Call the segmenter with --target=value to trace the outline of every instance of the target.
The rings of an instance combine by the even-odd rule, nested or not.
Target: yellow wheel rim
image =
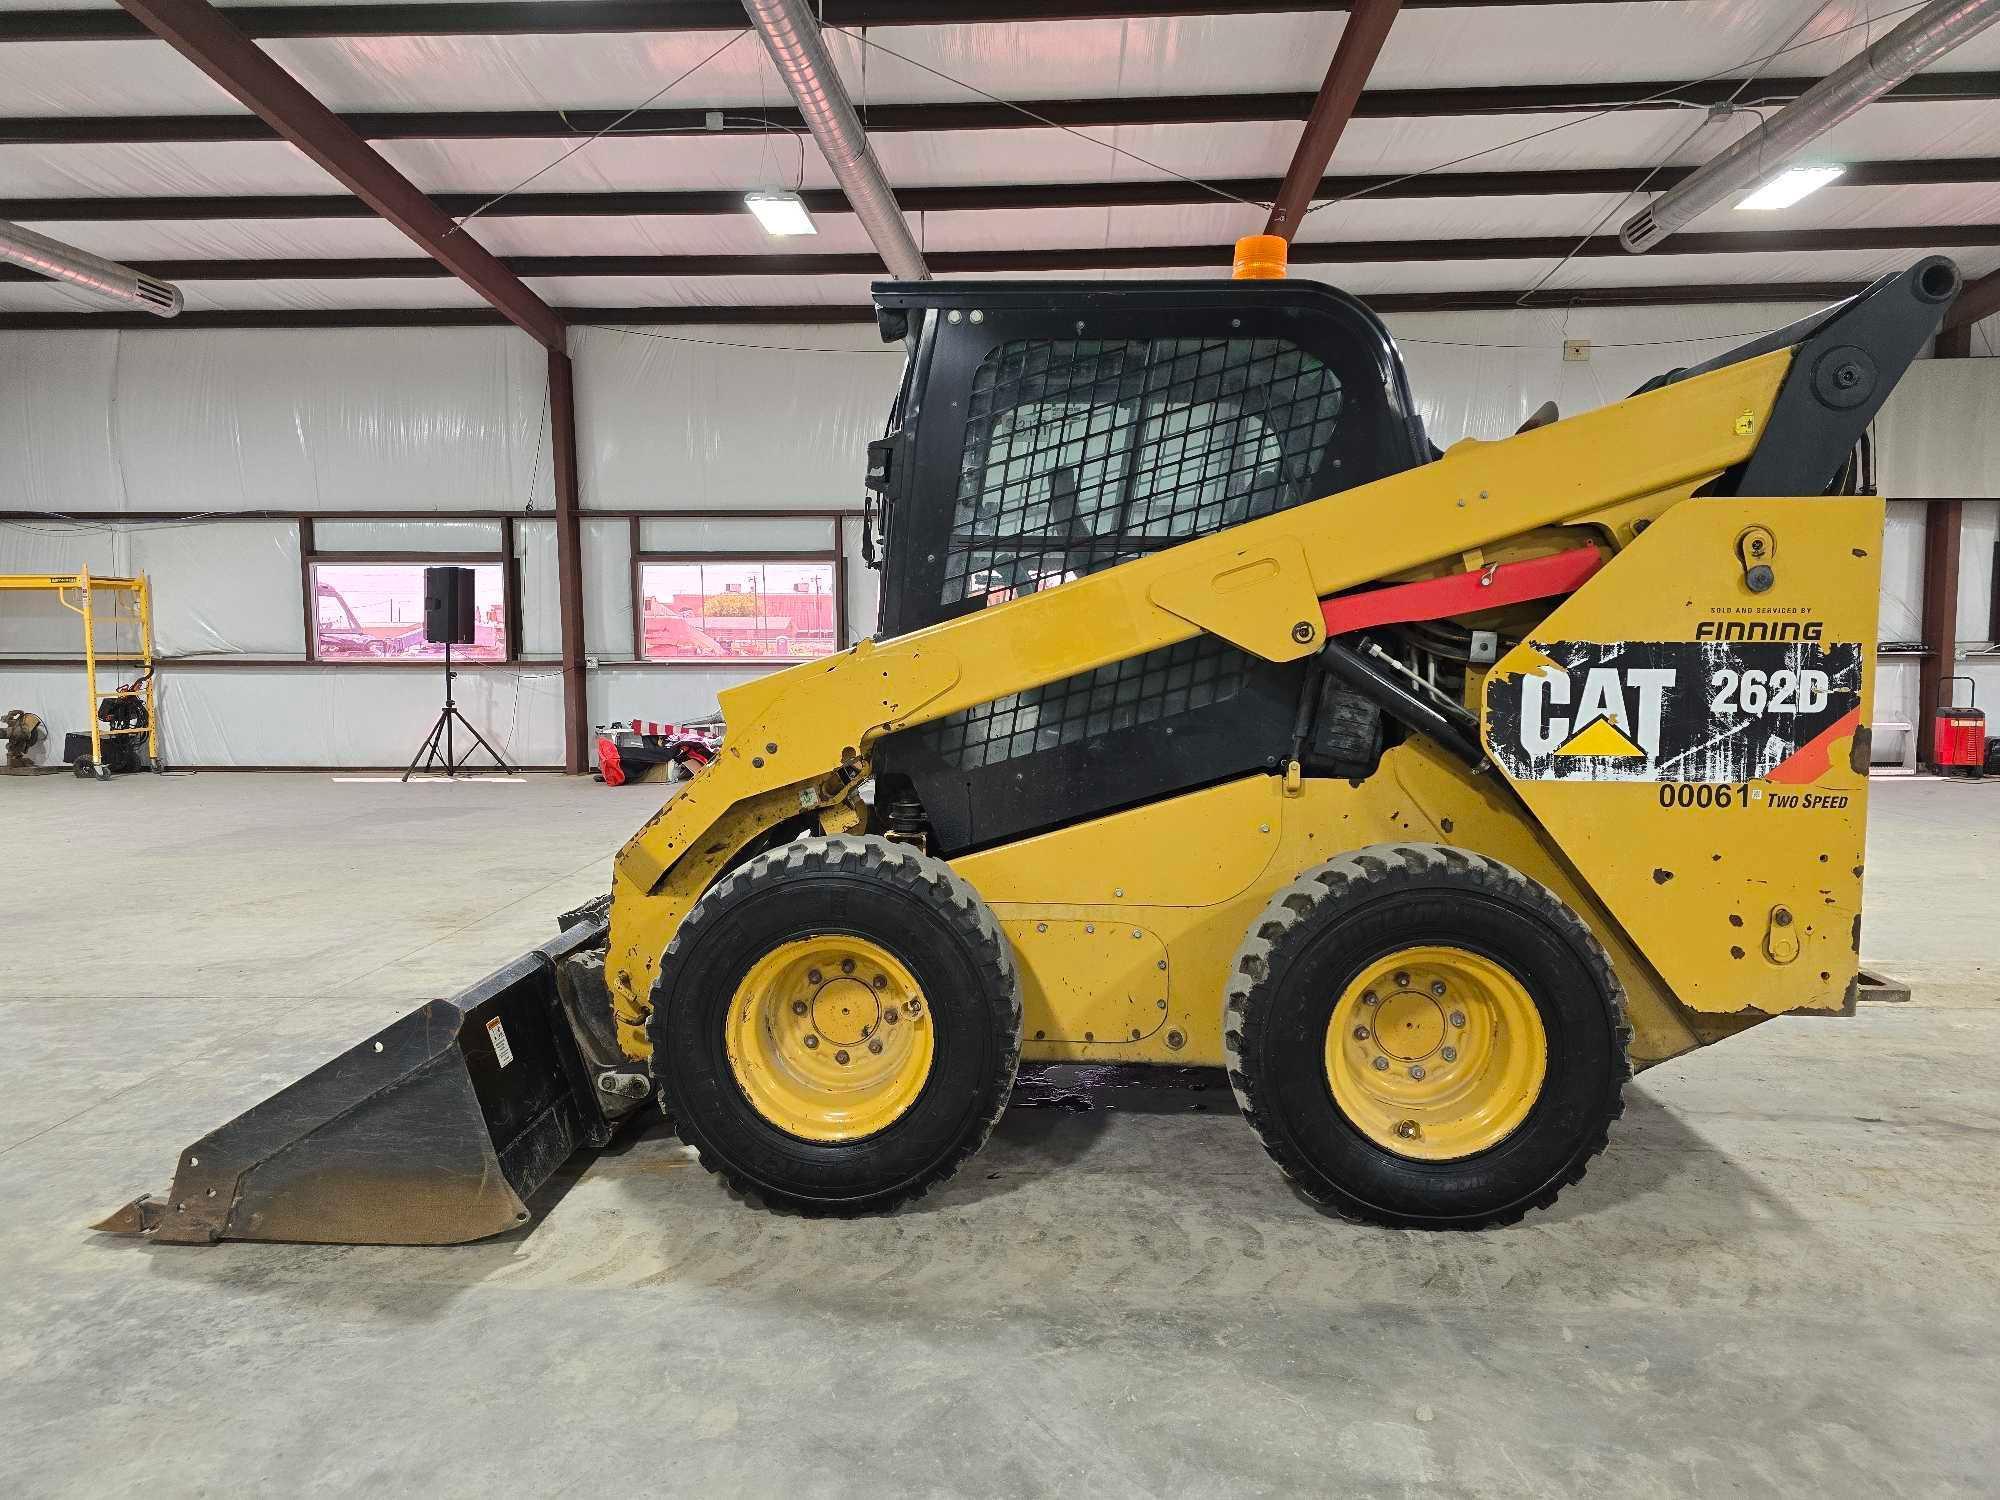
[[[1530,993],[1512,973],[1497,963],[1463,949],[1437,946],[1404,948],[1370,965],[1340,996],[1332,1012],[1325,1041],[1325,1071],[1336,1102],[1346,1117],[1374,1143],[1403,1157],[1433,1161],[1460,1159],[1497,1145],[1522,1124],[1541,1092],[1547,1069],[1548,1037]]]
[[[766,1121],[793,1136],[816,1143],[854,1140],[883,1130],[909,1110],[930,1075],[934,1049],[930,1008],[910,971],[883,947],[859,937],[825,934],[786,943],[764,955],[743,978],[732,1000],[726,1024],[727,1054],[735,1080],[748,1101]]]

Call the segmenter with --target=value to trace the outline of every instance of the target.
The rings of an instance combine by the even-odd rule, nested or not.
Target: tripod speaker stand
[[[423,773],[455,778],[477,748],[484,750],[503,773],[513,774],[513,770],[486,738],[456,707],[453,690],[454,674],[452,645],[475,642],[472,568],[436,567],[425,569],[425,640],[443,644],[445,697],[440,713],[400,780],[406,783],[412,775]],[[460,729],[469,740],[462,755],[456,751]]]

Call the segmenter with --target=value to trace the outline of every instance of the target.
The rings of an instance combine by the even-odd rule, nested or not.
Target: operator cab
[[[894,637],[1414,467],[1432,458],[1394,341],[1369,308],[1333,288],[1300,280],[878,283],[874,292],[882,334],[910,351],[887,435],[870,447],[869,553],[883,564],[879,637]],[[919,818],[934,847],[950,854],[1068,821],[1070,817],[1278,765],[1289,754],[1304,667],[1263,662],[1209,635],[884,739],[874,758],[881,784]]]
[[[887,437],[872,445],[869,480],[887,553],[879,634],[891,637],[1405,469],[1430,458],[1401,361],[1387,330],[1363,303],[1310,281],[1224,281],[1174,283],[884,283],[873,288],[884,339],[905,341],[910,353]]]

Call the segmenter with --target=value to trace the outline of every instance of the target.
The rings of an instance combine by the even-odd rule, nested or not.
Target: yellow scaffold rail
[[[0,591],[53,591],[63,606],[82,617],[84,658],[92,766],[100,776],[104,772],[103,740],[108,737],[146,735],[148,760],[157,767],[159,759],[154,662],[154,641],[150,586],[147,576],[93,577],[87,569],[67,574],[0,574]],[[117,690],[106,692],[98,688],[99,663],[134,664],[141,669],[137,680],[145,708],[144,726],[115,730],[104,726],[97,711],[105,699],[121,695]],[[96,629],[100,620],[137,626],[138,652],[119,652],[99,649]]]

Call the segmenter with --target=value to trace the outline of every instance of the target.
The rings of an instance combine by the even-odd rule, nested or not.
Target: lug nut
[[[803,1016],[807,1013],[808,1007],[806,1002],[802,1000],[795,1000],[792,1004],[792,1010],[795,1015],[799,1016]]]
[[[807,977],[809,983],[817,985],[821,982],[822,977],[821,972],[816,968],[810,970]]]
[[[1356,1026],[1353,1031],[1353,1035],[1356,1040],[1364,1041],[1368,1039],[1370,1034],[1369,1028],[1365,1026]]]
[[[1415,1064],[1410,1067],[1409,1074],[1413,1080],[1422,1080],[1426,1075],[1426,1069],[1420,1064]]]
[[[1442,1060],[1447,1063],[1455,1062],[1458,1056],[1457,1049],[1451,1046],[1446,1046],[1441,1051]]]
[[[886,975],[878,974],[873,979],[872,984],[873,988],[880,990],[885,989],[888,983]]]
[[[1434,980],[1431,985],[1430,988],[1434,996],[1442,997],[1446,992],[1446,986],[1442,980]]]
[[[843,1049],[836,1051],[834,1057],[835,1063],[845,1066],[849,1061],[849,1053]]]
[[[1449,1018],[1452,1026],[1459,1028],[1465,1027],[1465,1018],[1464,1013],[1456,1010],[1451,1013]]]
[[[885,1020],[891,1025],[899,1023],[900,1019],[900,1012],[892,1006],[885,1012]]]
[[[879,1038],[871,1039],[868,1045],[870,1053],[879,1055],[883,1050],[883,1043]]]
[[[817,1036],[813,1035],[807,1035],[804,1039],[804,1046],[810,1050],[818,1048],[819,1040]]]
[[[922,1004],[921,999],[913,999],[908,1002],[906,1009],[909,1015],[913,1017],[921,1014]]]
[[[1399,971],[1394,975],[1394,982],[1398,988],[1408,988],[1410,977],[1408,973]]]
[[[1414,1120],[1407,1120],[1397,1124],[1395,1132],[1399,1138],[1407,1140],[1417,1139],[1420,1135],[1420,1128]]]
[[[854,960],[850,959],[842,960],[841,967],[843,974],[852,974],[856,966]]]
[[[1389,1066],[1387,1059],[1379,1056],[1373,1060],[1373,1067],[1378,1071],[1386,1071]]]
[[[1361,998],[1363,1005],[1372,1006],[1378,1003],[1378,997],[1375,991],[1370,990],[1365,992]]]

